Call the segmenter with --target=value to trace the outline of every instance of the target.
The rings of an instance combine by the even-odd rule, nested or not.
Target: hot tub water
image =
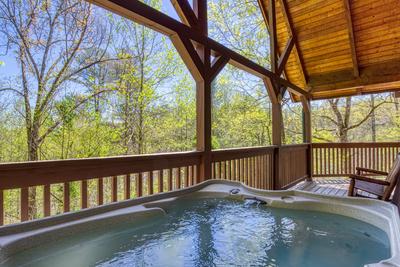
[[[51,243],[17,254],[5,262],[2,266],[149,266],[270,266],[297,267],[344,266],[354,267],[376,262],[390,257],[389,241],[386,234],[380,229],[361,221],[342,216],[325,213],[272,208],[253,200],[244,201],[224,199],[186,199],[175,202],[166,209],[167,214],[164,218],[154,219],[145,224],[116,227],[107,231],[88,233]]]

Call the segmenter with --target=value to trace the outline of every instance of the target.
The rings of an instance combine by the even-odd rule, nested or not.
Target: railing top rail
[[[76,159],[66,159],[50,160],[30,161],[14,162],[10,162],[0,163],[0,171],[5,170],[3,169],[19,168],[22,166],[32,166],[38,167],[43,165],[44,167],[52,165],[65,164],[71,164],[73,165],[78,163],[82,164],[97,162],[115,162],[126,161],[145,160],[149,160],[169,158],[176,158],[189,156],[197,156],[201,155],[201,151],[187,151],[183,152],[171,152],[150,154],[130,155],[126,155],[107,157],[80,158]]]
[[[271,145],[269,146],[265,146],[247,147],[234,148],[218,149],[212,150],[212,153],[225,153],[238,152],[257,151],[262,151],[273,150],[273,149],[278,147],[279,146]]]
[[[192,152],[162,153],[163,154],[126,156],[99,158],[60,160],[32,162],[10,163],[0,164],[0,189],[4,189],[21,188],[30,186],[69,182],[100,177],[123,175],[148,171],[165,169],[199,164],[201,159],[201,152],[194,151]]]
[[[315,148],[351,148],[376,147],[400,147],[400,142],[375,142],[377,143],[371,142],[353,142],[351,143],[312,143],[312,147]]]
[[[303,144],[299,144],[283,145],[281,146],[281,150],[285,151],[296,150],[307,149],[311,146],[310,145],[309,143],[305,143]]]
[[[262,147],[253,147],[237,148],[223,149],[213,150],[212,153],[212,161],[215,162],[227,160],[231,160],[236,159],[249,157],[256,156],[264,154],[272,154],[277,147],[278,146],[264,146]]]

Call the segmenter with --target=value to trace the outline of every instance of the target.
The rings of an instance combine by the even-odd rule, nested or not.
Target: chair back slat
[[[390,184],[385,190],[385,192],[383,198],[385,200],[389,200],[390,196],[393,191],[394,187],[395,188],[400,176],[400,154],[398,154],[394,163],[386,179]]]
[[[399,214],[400,212],[400,179],[397,179],[397,183],[396,188],[394,192],[392,200],[391,200],[393,204],[397,206],[399,210]]]

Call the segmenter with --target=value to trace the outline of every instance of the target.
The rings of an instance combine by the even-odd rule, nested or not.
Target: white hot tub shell
[[[192,197],[226,197],[239,199],[254,198],[265,201],[270,207],[315,211],[343,215],[369,223],[385,231],[390,242],[391,257],[378,263],[366,265],[369,267],[400,266],[400,218],[398,208],[393,204],[377,200],[369,199],[330,196],[300,191],[271,191],[254,189],[237,182],[218,180],[209,180],[191,187],[175,191],[113,203],[98,207],[17,224],[0,227],[0,263],[16,253],[39,246],[41,244],[84,232],[102,229],[114,224],[124,222],[139,222],[153,216],[163,216],[165,212],[162,207],[170,202],[181,198]]]

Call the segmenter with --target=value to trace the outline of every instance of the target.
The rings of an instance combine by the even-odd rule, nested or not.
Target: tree
[[[48,1],[44,0],[0,0],[0,37],[2,41],[2,48],[5,53],[14,53],[15,57],[20,69],[19,80],[0,90],[11,92],[22,101],[23,107],[20,112],[24,118],[27,137],[28,160],[33,161],[40,159],[40,147],[48,136],[65,121],[62,117],[56,117],[54,106],[55,101],[63,95],[69,95],[74,97],[74,103],[68,112],[72,112],[79,108],[93,96],[84,93],[82,88],[74,86],[74,80],[85,70],[106,60],[104,49],[109,41],[109,30],[94,18],[91,5],[85,1],[65,0]],[[30,207],[34,206],[35,194],[33,190],[31,197],[32,201]],[[75,88],[76,92],[70,89]]]
[[[2,15],[0,19],[0,32],[4,42],[3,47],[6,53],[14,52],[20,68],[20,81],[0,90],[13,92],[17,96],[21,98],[24,104],[23,112],[27,134],[28,160],[39,160],[39,147],[48,135],[61,125],[62,117],[51,124],[47,124],[48,120],[54,109],[54,101],[64,90],[68,91],[67,87],[74,87],[73,81],[85,70],[107,60],[103,49],[97,49],[106,46],[109,41],[108,32],[100,23],[93,18],[91,5],[83,1],[64,0],[52,1],[12,1],[0,0],[0,11]],[[94,95],[82,95],[82,88],[78,88],[74,104],[70,111],[73,112]]]
[[[375,115],[379,107],[392,102],[388,100],[388,95],[383,95],[378,103],[362,100],[364,99],[355,100],[351,97],[332,99],[326,100],[327,105],[318,106],[321,112],[314,110],[314,137],[317,139],[330,142],[334,142],[336,138],[340,142],[350,142],[349,132],[362,126]],[[329,132],[333,134],[333,136],[329,137],[325,133]],[[374,124],[376,127],[376,122]]]
[[[117,77],[117,81],[114,88],[118,95],[118,116],[122,123],[121,135],[122,141],[122,146],[125,150],[125,154],[139,154],[146,153],[146,139],[149,133],[152,118],[157,117],[157,101],[162,94],[160,90],[165,83],[172,78],[176,68],[174,62],[174,55],[172,46],[167,42],[165,37],[144,26],[123,19],[118,22],[119,28],[115,31],[119,36],[121,41],[116,48],[120,57],[128,58],[117,64],[115,72]]]

